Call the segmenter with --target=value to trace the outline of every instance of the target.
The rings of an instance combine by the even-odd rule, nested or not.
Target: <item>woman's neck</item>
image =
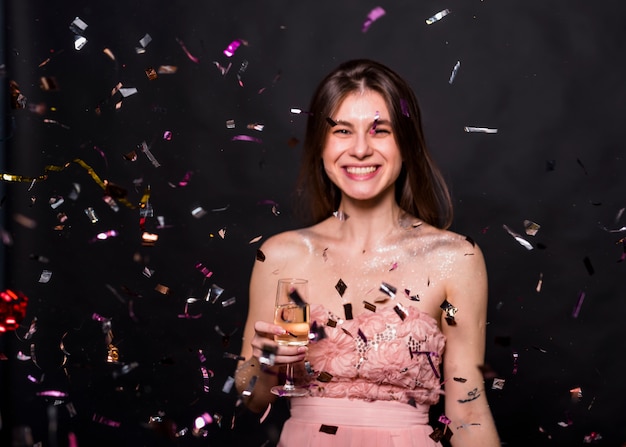
[[[380,250],[388,241],[388,237],[396,231],[405,227],[404,219],[406,214],[394,200],[369,206],[362,202],[356,202],[344,198],[335,214],[335,218],[338,222],[336,226],[337,234],[345,248],[349,251],[356,251],[360,252]]]

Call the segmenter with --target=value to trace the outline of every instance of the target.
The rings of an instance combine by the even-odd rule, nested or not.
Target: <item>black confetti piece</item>
[[[319,431],[323,433],[325,433],[334,435],[337,433],[338,427],[336,426],[331,426],[322,424]]]
[[[264,253],[259,249],[257,249],[256,255],[256,259],[257,261],[264,262],[266,258]]]
[[[346,320],[352,320],[353,318],[352,309],[352,305],[351,303],[347,303],[343,305],[344,309],[345,315]]]
[[[333,375],[325,371],[322,371],[319,375],[317,379],[320,382],[327,383],[331,381],[333,377]]]
[[[375,305],[370,303],[366,301],[363,301],[365,309],[370,310],[368,311],[376,312],[376,307]]]
[[[342,281],[344,280],[340,279],[339,280],[335,286],[335,288],[338,292],[342,298],[347,288],[347,285]]]

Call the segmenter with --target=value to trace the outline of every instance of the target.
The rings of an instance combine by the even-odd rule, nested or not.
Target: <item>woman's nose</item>
[[[358,159],[364,159],[372,154],[372,148],[370,144],[369,138],[369,134],[360,133],[356,135],[354,143],[351,148],[350,153],[353,156]]]

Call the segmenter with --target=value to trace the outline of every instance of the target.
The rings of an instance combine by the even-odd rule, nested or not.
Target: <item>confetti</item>
[[[344,307],[345,319],[348,320],[353,320],[352,307],[351,303],[346,303],[342,306]]]
[[[79,51],[86,45],[87,41],[87,40],[85,37],[81,36],[75,36],[75,39],[74,44],[75,50]]]
[[[317,381],[325,383],[327,383],[331,381],[333,377],[333,375],[325,371],[322,371],[317,378]]]
[[[222,66],[219,62],[215,61],[213,61],[213,63],[218,69],[221,72],[222,76],[226,75],[229,71],[232,65],[232,63],[229,63],[227,67]]]
[[[452,422],[445,414],[442,414],[438,419],[439,422],[443,424],[448,425]]]
[[[50,281],[52,274],[52,272],[47,270],[43,270],[41,274],[38,282],[41,283],[47,283]]]
[[[446,425],[445,425],[443,431],[442,429],[438,427],[433,430],[433,432],[428,436],[436,442],[440,442],[443,438],[444,439],[448,441],[452,436],[452,430]]]
[[[161,166],[154,156],[151,152],[146,142],[144,141],[137,146],[137,147],[141,152],[145,153],[147,158],[148,158],[153,165],[153,166],[157,168]]]
[[[524,226],[526,234],[530,236],[535,236],[539,230],[541,226],[538,224],[529,220],[524,220]]]
[[[408,312],[406,308],[405,308],[400,304],[399,303],[393,308],[397,315],[403,320],[408,316]]]
[[[259,360],[261,364],[266,366],[270,366],[274,365],[275,361],[275,356],[277,348],[276,346],[268,345],[263,345],[262,352]]]
[[[370,310],[368,311],[376,312],[376,307],[375,305],[370,303],[366,301],[363,301],[363,302],[365,309]]]
[[[338,430],[338,426],[333,426],[322,424],[320,427],[319,432],[334,435],[336,434]]]
[[[0,334],[9,331],[16,330],[19,326],[26,314],[28,302],[28,297],[21,292],[8,289],[0,292]],[[36,330],[36,326],[35,325],[36,319],[34,319],[27,334],[26,333],[25,339],[30,339]]]
[[[205,278],[210,278],[213,274],[213,272],[211,271],[201,263],[197,263],[195,266],[195,268],[203,274]]]
[[[72,32],[79,35],[82,35],[89,25],[77,16],[70,24],[69,27]]]
[[[262,144],[262,139],[246,135],[236,135],[231,138],[231,141],[248,141],[257,143]]]
[[[387,12],[381,7],[379,6],[372,9],[368,14],[367,18],[362,26],[362,31],[363,33],[367,32],[372,24],[377,20],[384,16]]]
[[[232,297],[222,302],[222,307],[227,307],[231,305],[235,304],[236,300],[236,297]]]
[[[379,119],[380,119],[380,115],[378,111],[376,111],[375,114],[371,129],[370,129],[369,133],[372,135],[374,135],[375,134]]]
[[[492,389],[497,390],[501,390],[504,388],[505,380],[506,379],[494,378],[492,384]]]
[[[379,290],[386,294],[391,298],[394,299],[397,291],[396,287],[393,286],[384,282],[382,282],[379,288]]]
[[[333,212],[333,216],[338,219],[338,220],[343,221],[347,220],[349,217],[349,215],[348,215],[342,211],[338,210],[338,211]]]
[[[445,9],[428,18],[425,21],[427,25],[430,25],[442,19],[449,14],[450,14],[450,10],[449,9]]]
[[[347,288],[347,286],[343,281],[342,279],[339,279],[335,286],[335,288],[342,298]]]
[[[453,83],[457,75],[461,65],[460,61],[457,61],[457,62],[453,68],[448,82],[451,84]]]
[[[585,257],[583,260],[583,262],[587,271],[590,276],[594,275],[595,271],[589,257]]]
[[[409,108],[408,103],[406,99],[401,99],[400,102],[402,113],[405,117],[410,117]]]
[[[456,312],[457,314],[458,309],[451,304],[446,300],[444,300],[440,307],[444,312],[446,321],[449,325],[455,325],[456,323],[455,318]]]
[[[199,62],[199,59],[191,54],[187,48],[186,47],[183,41],[178,38],[176,38],[177,43],[178,43],[187,56],[192,62],[197,63]]]
[[[573,310],[572,315],[573,318],[578,318],[580,311],[586,295],[584,291],[580,291],[577,302]]]
[[[528,250],[532,250],[534,247],[530,243],[508,227],[508,226],[503,224],[503,228],[521,245]]]
[[[229,58],[233,56],[235,52],[240,46],[242,44],[242,40],[237,39],[233,41],[223,50],[223,54]]]
[[[577,387],[575,388],[569,390],[569,391],[571,399],[573,402],[577,402],[581,400],[583,396],[581,387]]]
[[[157,284],[154,290],[164,295],[169,295],[170,291],[169,287],[166,286],[161,284]]]
[[[483,127],[478,127],[466,126],[465,128],[464,126],[464,131],[468,133],[479,133],[494,134],[498,133],[498,129]]]
[[[176,73],[178,69],[176,66],[168,65],[161,65],[157,70],[158,75],[159,74],[174,74]]]

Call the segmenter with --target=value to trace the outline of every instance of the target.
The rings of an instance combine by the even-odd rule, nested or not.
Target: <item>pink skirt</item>
[[[339,398],[307,397],[307,398],[291,398],[291,416],[284,425],[278,447],[434,447],[442,445],[428,436],[434,431],[428,424],[428,405],[418,405],[417,408],[405,403],[393,401],[376,401],[372,402]]]

